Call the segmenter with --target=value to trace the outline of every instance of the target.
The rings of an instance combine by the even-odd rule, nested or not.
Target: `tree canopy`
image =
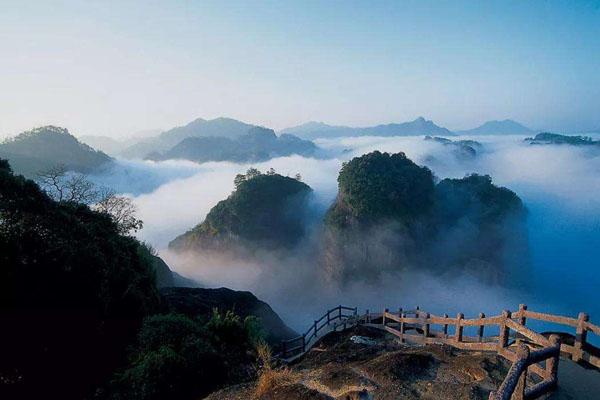
[[[55,202],[32,181],[13,174],[7,162],[1,160],[0,165],[0,311],[3,317],[1,370],[18,370],[29,390],[40,388],[69,387],[64,392],[64,397],[95,380],[101,381],[113,368],[136,326],[143,317],[157,311],[160,302],[153,267],[143,255],[146,251],[135,238],[121,235],[118,226],[109,215],[93,211],[86,205],[74,202]]]
[[[305,228],[305,216],[303,211],[312,188],[296,179],[273,173],[262,174],[258,169],[251,168],[246,175],[238,175],[235,179],[236,190],[226,199],[220,202],[210,210],[205,220],[190,231],[171,242],[170,247],[178,249],[207,248],[226,243],[231,239],[240,240],[249,243],[259,243],[267,247],[292,246],[302,238]]]
[[[338,177],[339,189],[338,198],[335,204],[330,210],[327,217],[328,224],[342,226],[352,218],[365,223],[379,222],[383,219],[400,219],[408,222],[430,210],[434,199],[434,184],[433,175],[428,168],[418,166],[403,153],[390,154],[376,151],[353,159],[343,165]]]

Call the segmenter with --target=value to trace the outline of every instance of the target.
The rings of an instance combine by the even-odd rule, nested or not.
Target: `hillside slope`
[[[111,162],[112,158],[100,151],[95,150],[89,146],[79,141],[69,133],[67,129],[53,126],[44,126],[20,134],[13,138],[5,140],[0,146],[0,157],[9,160],[12,168],[16,173],[31,177],[40,171],[59,165],[64,165],[67,170],[85,173],[90,173]]]
[[[168,245],[170,249],[178,251],[190,250],[195,251],[214,250],[227,252],[245,249],[251,251],[256,248],[269,249],[291,248],[301,240],[305,232],[305,211],[308,198],[312,191],[309,186],[293,178],[285,177],[278,174],[260,174],[257,170],[254,174],[240,175],[236,190],[225,200],[221,201],[209,211],[204,221],[191,230],[176,238]]]
[[[236,291],[226,288],[217,288],[213,289],[199,288],[168,287],[160,289],[163,310],[167,312],[182,314],[195,317],[200,316],[210,317],[214,309],[224,312],[233,309],[240,317],[255,316],[260,319],[260,323],[266,334],[266,340],[273,344],[279,344],[281,340],[294,337],[298,334],[288,327],[267,303],[260,300],[250,292],[244,291]]]

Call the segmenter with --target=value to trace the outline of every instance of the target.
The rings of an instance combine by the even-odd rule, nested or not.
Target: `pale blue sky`
[[[600,1],[561,2],[557,1],[395,1],[385,2],[323,1],[319,2],[209,1],[0,1],[0,135],[12,134],[44,123],[65,126],[77,134],[103,134],[118,137],[143,129],[173,127],[197,118],[227,116],[280,129],[313,119],[334,124],[363,125],[411,120],[421,115],[451,129],[469,128],[490,119],[514,118],[534,128],[570,131],[600,128]]]

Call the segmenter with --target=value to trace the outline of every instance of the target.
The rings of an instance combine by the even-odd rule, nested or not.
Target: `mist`
[[[573,146],[533,146],[525,144],[521,136],[456,137],[477,140],[483,144],[483,150],[472,160],[458,160],[446,146],[418,137],[363,137],[316,141],[333,155],[331,159],[321,160],[292,156],[250,165],[224,162],[197,164],[182,161],[154,162],[120,161],[112,172],[93,177],[96,181],[133,197],[145,226],[137,237],[153,244],[172,269],[206,287],[228,287],[238,290],[249,290],[268,303],[294,328],[303,329],[327,308],[339,304],[374,310],[420,305],[424,309],[438,313],[475,315],[482,311],[489,315],[498,313],[505,308],[515,309],[521,301],[529,304],[531,309],[573,315],[582,310],[600,316],[600,305],[593,301],[595,288],[600,284],[598,261],[600,254],[600,152]],[[450,177],[460,178],[472,172],[491,175],[494,184],[507,187],[517,193],[528,209],[526,232],[530,255],[529,264],[517,266],[527,270],[530,284],[525,291],[517,285],[489,285],[466,273],[452,279],[417,270],[385,274],[378,283],[352,282],[342,287],[323,283],[318,270],[319,261],[312,250],[321,237],[313,232],[293,253],[284,254],[263,252],[252,260],[240,260],[226,254],[180,255],[167,250],[167,242],[201,222],[212,207],[232,193],[234,176],[252,166],[264,171],[272,167],[280,174],[292,176],[300,172],[303,181],[314,189],[314,207],[318,219],[333,201],[337,192],[337,176],[342,162],[374,150],[393,152],[403,151],[416,163],[429,166],[438,179]]]

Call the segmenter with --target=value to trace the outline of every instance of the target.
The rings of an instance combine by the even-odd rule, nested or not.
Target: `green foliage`
[[[190,396],[187,390],[186,384],[189,367],[185,358],[168,346],[162,346],[157,350],[149,351],[142,354],[132,367],[125,371],[119,379],[119,384],[124,387],[128,385],[127,389],[113,395],[114,399],[154,399],[158,400],[172,397],[175,398],[185,398]]]
[[[100,382],[104,374],[114,368],[133,331],[142,318],[158,309],[159,299],[152,267],[146,258],[140,256],[140,243],[133,238],[120,235],[118,227],[109,216],[92,211],[85,205],[52,201],[33,181],[12,174],[3,161],[0,170],[0,310],[4,313],[1,347],[0,371],[18,365],[30,390],[49,390],[52,385],[67,387],[63,392],[63,398],[84,396],[76,390],[90,390],[91,382]],[[53,367],[48,369],[46,363]]]
[[[244,370],[243,365],[252,365],[255,357],[250,355],[261,336],[255,336],[255,320],[247,318],[244,322],[232,310],[222,314],[215,310],[210,319],[206,322],[176,314],[156,315],[146,319],[138,336],[137,344],[132,352],[130,366],[116,377],[113,386],[112,397],[116,399],[136,399],[145,400],[170,398],[187,399],[198,398],[209,393],[225,383],[240,380],[239,372]]]
[[[343,165],[338,178],[339,188],[338,202],[330,210],[327,216],[328,225],[339,226],[344,226],[349,218],[355,218],[364,223],[371,223],[387,219],[399,219],[408,223],[415,218],[428,212],[433,204],[434,192],[434,186],[433,175],[428,168],[418,166],[406,157],[404,153],[390,154],[377,151],[353,159]]]
[[[377,279],[382,270],[396,270],[411,265],[444,271],[468,268],[470,274],[476,274],[491,282],[498,283],[503,273],[505,250],[522,239],[525,210],[521,201],[515,193],[507,189],[493,185],[490,177],[473,174],[461,179],[445,179],[435,185],[430,170],[416,165],[401,153],[392,155],[375,152],[353,159],[343,166],[338,179],[339,187],[338,198],[326,215],[328,250],[328,272],[338,279]]]
[[[236,178],[237,188],[227,199],[219,202],[208,214],[204,222],[198,225],[194,229],[171,242],[170,247],[178,249],[215,247],[230,238],[235,237],[247,242],[258,243],[267,247],[292,246],[300,240],[305,230],[303,210],[305,209],[308,197],[312,190],[309,186],[295,179],[275,174],[263,174],[259,171],[251,168],[243,179]]]
[[[235,343],[242,346],[249,347],[257,343],[264,335],[261,329],[259,321],[255,316],[248,316],[243,320],[236,314],[230,310],[222,314],[216,309],[214,309],[211,318],[206,325],[207,330],[212,333],[217,340],[224,344],[229,343]]]
[[[491,176],[472,174],[460,179],[443,179],[436,187],[436,215],[440,223],[444,225],[451,225],[462,219],[467,218],[473,223],[480,225],[498,224],[512,214],[517,215],[524,211],[523,204],[517,195],[508,188],[493,186]]]

